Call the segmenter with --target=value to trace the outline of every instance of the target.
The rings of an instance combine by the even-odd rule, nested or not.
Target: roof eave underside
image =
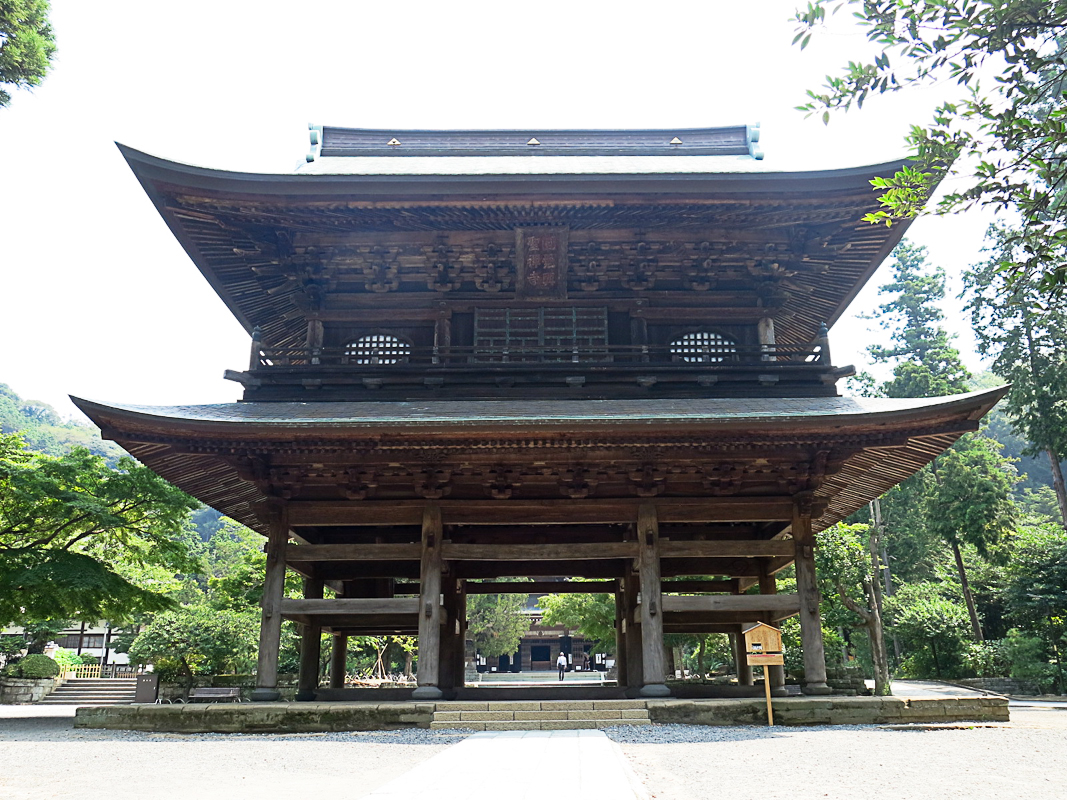
[[[890,449],[866,449],[848,458],[843,467],[818,488],[815,495],[828,501],[827,511],[815,522],[816,531],[842,520],[928,464],[976,424],[997,403],[1009,387],[1002,387],[912,409],[841,416],[837,419],[793,420],[779,428],[784,432],[832,433],[843,438],[853,429],[878,427],[912,431],[908,439]],[[183,438],[191,444],[214,438],[253,445],[272,439],[293,441],[293,425],[249,425],[245,423],[215,423],[205,430],[202,421],[165,418],[71,398],[104,432],[149,468],[200,501],[264,534],[268,532],[257,516],[253,506],[268,499],[254,484],[242,479],[235,468],[219,456],[195,453],[175,442],[161,443],[160,437]],[[767,434],[766,421],[749,422],[746,429]],[[344,440],[335,427],[316,434]],[[718,426],[720,431],[741,433],[745,426]],[[159,437],[130,430],[139,426],[143,430],[156,430]],[[654,432],[673,432],[670,426],[658,425]],[[447,436],[472,432],[448,428]],[[570,426],[572,430],[589,433],[587,420],[584,427]],[[514,431],[518,435],[530,435],[528,426]],[[672,428],[691,432],[692,423]],[[710,421],[703,424],[710,431],[717,427]],[[597,426],[596,432],[605,433],[605,426]]]
[[[534,195],[542,202],[581,207],[582,199],[626,195],[631,199],[683,203],[709,197],[751,203],[756,198],[770,198],[775,204],[799,196],[825,196],[827,202],[863,193],[871,195],[871,210],[878,205],[868,182],[874,177],[894,173],[904,162],[830,171],[674,174],[413,176],[277,175],[227,172],[173,163],[119,146],[135,174],[170,229],[216,292],[247,331],[259,326],[271,347],[300,346],[307,331],[301,313],[286,293],[271,293],[285,281],[281,278],[256,277],[239,251],[255,252],[257,244],[241,234],[239,216],[233,228],[224,230],[212,217],[176,208],[173,198],[184,193],[200,194],[221,200],[280,205],[338,201],[380,209],[394,202],[399,208],[425,202],[428,206],[465,197],[481,207],[490,202],[522,204]],[[906,231],[908,220],[888,228],[861,222],[861,214],[846,214],[859,244],[852,253],[840,256],[843,274],[838,284],[812,276],[806,294],[777,326],[780,343],[797,344],[812,340],[821,322],[833,325]]]

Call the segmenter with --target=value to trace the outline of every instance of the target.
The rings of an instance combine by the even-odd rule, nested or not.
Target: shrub
[[[1010,675],[1011,665],[1008,646],[1008,640],[990,640],[980,643],[973,642],[965,644],[962,656],[962,660],[965,668],[979,678],[1004,677]]]
[[[56,648],[53,658],[59,666],[61,673],[74,669],[82,663],[78,654],[74,651],[62,648]]]
[[[49,657],[41,654],[31,654],[24,657],[10,667],[9,675],[16,678],[37,679],[52,678],[59,674],[60,668],[56,661]]]

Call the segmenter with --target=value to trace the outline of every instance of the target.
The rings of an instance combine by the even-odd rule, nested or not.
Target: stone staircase
[[[122,705],[134,703],[136,691],[136,678],[93,679],[89,678],[75,678],[69,679],[39,702],[39,704],[60,704],[89,706],[108,705]]]
[[[644,700],[612,700],[558,701],[437,702],[430,727],[434,729],[456,729],[498,731],[503,730],[549,730],[592,729],[623,725],[651,725],[649,714]]]

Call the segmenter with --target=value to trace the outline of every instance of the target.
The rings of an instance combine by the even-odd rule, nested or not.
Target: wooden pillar
[[[346,667],[348,644],[348,636],[344,634],[334,634],[331,655],[329,685],[331,689],[342,689],[345,685],[347,668]]]
[[[311,701],[315,699],[315,693],[318,687],[321,652],[321,641],[322,625],[316,622],[303,626],[301,630],[300,661],[297,693],[295,697],[296,701]],[[324,586],[321,580],[304,578],[304,599],[322,599]]]
[[[458,625],[457,602],[458,581],[454,578],[443,578],[442,583],[444,606],[444,623],[441,630],[440,644],[439,687],[444,693],[451,693],[455,688],[457,680],[456,669],[456,652],[462,644],[457,629]]]
[[[816,576],[814,554],[815,539],[812,531],[810,498],[801,498],[794,504],[792,531],[796,548],[795,566],[800,607],[799,618],[801,629],[805,676],[802,691],[806,694],[828,694],[832,691],[826,682],[824,646],[821,629],[820,598]]]
[[[785,686],[785,676],[784,665],[772,665],[764,667],[764,672],[769,682],[773,695],[782,696],[786,695]],[[760,559],[759,566],[759,586],[761,595],[775,595],[777,592],[776,577],[768,571],[768,562]],[[773,615],[768,613],[759,620],[769,625],[776,626]]]
[[[753,675],[751,666],[747,662],[747,656],[744,637],[742,633],[739,631],[734,633],[730,633],[731,647],[735,663],[735,669],[738,685],[750,687],[754,685]]]
[[[415,699],[440,699],[443,695],[439,687],[440,670],[441,614],[441,591],[443,563],[441,553],[441,543],[443,532],[440,506],[432,502],[424,509],[422,529],[422,554],[420,566],[420,594],[418,648],[417,687],[411,696]]]
[[[466,581],[461,579],[457,583],[455,599],[456,627],[455,644],[453,651],[455,683],[455,688],[461,689],[465,686],[466,670],[466,645],[467,623],[466,608],[467,604]]]
[[[284,503],[279,503],[271,509],[270,526],[266,547],[266,566],[264,588],[261,602],[262,612],[257,667],[256,687],[251,694],[252,701],[275,701],[281,697],[277,689],[277,682],[281,624],[281,603],[283,598],[286,567],[285,553],[289,535],[288,510]]]
[[[627,619],[625,593],[625,579],[619,579],[615,595],[615,636],[616,640],[615,657],[616,683],[620,687],[629,687],[626,650],[627,649],[626,632],[629,626]]]
[[[628,695],[636,697],[643,684],[643,660],[642,627],[639,622],[634,622],[637,608],[638,584],[638,576],[631,574],[624,579],[624,631]]]
[[[658,697],[669,696],[670,692],[665,683],[665,668],[660,567],[658,548],[658,520],[655,506],[649,502],[639,508],[637,531],[639,547],[638,563],[640,580],[643,671],[641,696]]]

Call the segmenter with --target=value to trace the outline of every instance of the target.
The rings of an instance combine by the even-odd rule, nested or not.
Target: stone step
[[[469,722],[445,722],[431,721],[430,727],[437,730],[452,729],[483,731],[524,730],[557,730],[596,729],[623,725],[632,726],[645,726],[653,724],[647,717],[638,719],[590,720],[526,720]]]
[[[443,701],[435,704],[435,710],[448,712],[465,711],[481,711],[485,712],[500,711],[590,711],[625,710],[645,710],[648,704],[643,700],[584,700],[580,701],[546,700],[534,701]]]
[[[585,711],[485,711],[438,711],[434,713],[434,719],[440,721],[464,721],[481,722],[547,720],[563,721],[570,720],[605,720],[626,718],[631,719],[649,718],[649,712],[645,709],[627,709],[629,710]]]
[[[91,706],[114,705],[132,705],[134,702],[134,697],[123,698],[105,699],[98,698],[94,699],[72,698],[56,698],[50,695],[36,704],[41,705],[47,704],[58,705],[80,705]]]

